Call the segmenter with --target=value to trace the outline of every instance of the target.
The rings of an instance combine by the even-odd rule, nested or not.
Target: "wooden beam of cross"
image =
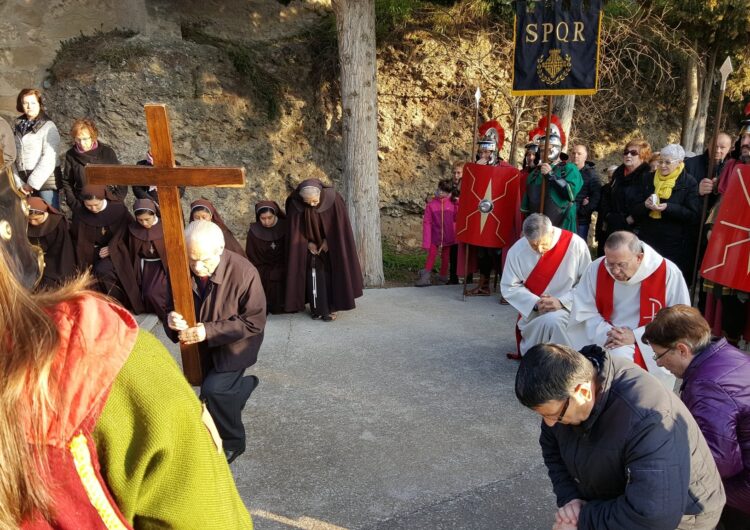
[[[219,167],[196,167],[176,166],[166,107],[164,104],[145,104],[145,113],[150,142],[150,149],[153,159],[153,166],[102,165],[93,164],[86,166],[86,179],[89,184],[157,186],[164,233],[170,282],[175,310],[182,315],[191,327],[196,324],[192,285],[184,236],[184,221],[178,186],[203,187],[245,187],[245,168]],[[201,359],[197,344],[189,345],[181,344],[183,371],[188,381],[193,385],[200,385],[206,372],[206,359]]]

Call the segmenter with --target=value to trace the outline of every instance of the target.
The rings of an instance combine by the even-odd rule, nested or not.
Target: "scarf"
[[[24,117],[19,120],[16,125],[16,130],[21,136],[25,136],[26,134],[30,132],[37,122],[39,115],[36,119],[30,120]]]
[[[678,178],[684,169],[684,162],[680,162],[676,168],[672,172],[667,175],[662,175],[657,171],[654,175],[654,182],[655,194],[659,197],[660,201],[667,200],[671,197],[672,191]],[[658,211],[651,211],[649,216],[654,219],[661,219],[662,213]]]
[[[74,147],[77,153],[81,154],[89,152],[94,151],[98,148],[98,141],[95,140],[92,144],[91,148],[88,150],[83,150],[77,142],[74,142]]]

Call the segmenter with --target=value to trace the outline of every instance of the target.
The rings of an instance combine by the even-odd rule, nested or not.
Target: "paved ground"
[[[243,413],[248,431],[248,451],[232,464],[238,487],[253,516],[257,529],[484,529],[527,530],[550,529],[554,504],[537,441],[540,420],[517,403],[512,390],[516,364],[504,357],[514,346],[515,313],[492,297],[461,300],[459,286],[368,290],[355,311],[340,314],[336,323],[313,321],[305,314],[271,316],[258,364],[250,369],[262,382]],[[158,326],[154,331],[165,339]]]

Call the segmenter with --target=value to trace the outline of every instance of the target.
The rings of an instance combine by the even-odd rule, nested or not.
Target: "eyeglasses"
[[[670,348],[659,354],[655,352],[652,358],[654,361],[658,361],[668,353],[674,350],[674,348]]]
[[[658,165],[662,165],[666,166],[671,165],[677,162],[678,161],[672,160],[664,160],[660,159],[656,161],[657,166]]]
[[[639,156],[640,153],[639,150],[631,150],[625,149],[623,152],[623,156],[631,155],[632,156]]]
[[[604,263],[605,267],[611,271],[616,270],[620,270],[622,271],[627,269],[631,262],[609,263],[605,258]]]
[[[568,409],[570,402],[570,397],[569,395],[559,414],[555,416],[543,415],[542,416],[543,418],[554,419],[555,422],[561,422],[564,417]]]

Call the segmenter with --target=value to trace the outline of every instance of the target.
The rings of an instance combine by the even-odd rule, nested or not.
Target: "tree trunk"
[[[681,145],[688,149],[694,144],[695,122],[699,100],[698,67],[697,56],[692,52],[688,58],[686,66],[685,77],[685,81],[686,97],[682,123]]]
[[[518,153],[518,149],[517,147],[520,121],[525,110],[526,96],[524,96],[516,100],[516,104],[514,106],[514,118],[512,128],[513,126],[508,162],[511,166],[517,166]]]
[[[690,147],[684,146],[686,150],[691,150],[697,154],[703,153],[704,148],[707,119],[711,97],[711,93],[716,67],[716,63],[718,52],[718,47],[714,47],[709,58],[704,77],[701,89],[699,106],[695,129],[694,144]]]
[[[575,95],[555,96],[553,108],[553,113],[557,115],[560,119],[567,139],[571,138],[572,131],[571,128],[573,115],[575,104]],[[566,150],[568,145],[567,141],[563,149]]]
[[[382,286],[384,282],[382,257],[378,178],[378,138],[376,42],[375,37],[375,0],[333,0],[332,5],[336,18],[341,78],[344,180],[345,184],[345,196],[366,286]]]

